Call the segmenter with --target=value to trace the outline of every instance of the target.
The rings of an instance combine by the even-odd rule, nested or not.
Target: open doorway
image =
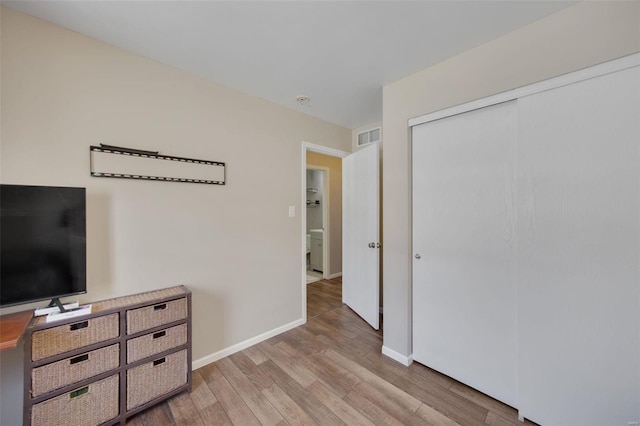
[[[341,169],[340,159],[310,152],[307,157],[306,182],[306,207],[304,212],[306,216],[306,252],[307,284],[328,278],[330,269],[330,259],[333,245],[329,243],[329,234],[331,226],[330,220],[334,221],[341,219],[334,216],[330,218],[329,213],[331,200],[330,193],[335,191],[330,189],[331,167],[335,173]],[[340,247],[333,243],[334,249],[340,249]],[[339,200],[333,200],[334,204]],[[325,164],[325,166],[318,165]]]
[[[342,305],[341,288],[342,262],[342,158],[346,157],[349,153],[318,145],[307,143],[302,143],[302,205],[304,210],[302,214],[302,234],[303,238],[301,262],[302,270],[302,301],[303,315],[305,320],[319,314],[321,310],[331,309]],[[312,299],[307,307],[308,297]]]

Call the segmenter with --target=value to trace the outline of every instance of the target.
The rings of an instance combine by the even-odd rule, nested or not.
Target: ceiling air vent
[[[362,146],[367,144],[381,141],[381,128],[379,127],[370,130],[358,133],[358,138],[357,145]]]

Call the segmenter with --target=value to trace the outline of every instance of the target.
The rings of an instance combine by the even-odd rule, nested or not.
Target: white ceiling
[[[407,76],[436,63],[564,8],[573,2],[545,1],[504,1],[288,1],[2,1],[5,5],[160,62],[179,68],[222,84],[349,128],[356,128],[382,119],[382,86]],[[297,95],[308,95],[312,100],[302,108],[294,101]]]

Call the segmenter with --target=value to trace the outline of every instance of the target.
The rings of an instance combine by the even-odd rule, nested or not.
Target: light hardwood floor
[[[193,372],[193,389],[191,394],[181,394],[130,419],[127,425],[315,425],[525,425],[517,421],[515,410],[442,374],[416,363],[407,368],[381,354],[382,333],[372,329],[346,306],[341,303],[341,279],[321,281],[308,285],[308,323],[197,370]]]

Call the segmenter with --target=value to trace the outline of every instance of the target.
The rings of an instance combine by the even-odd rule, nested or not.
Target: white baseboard
[[[209,364],[228,356],[254,345],[272,337],[304,324],[306,320],[302,319],[297,320],[276,328],[244,341],[196,360],[192,362],[192,370],[195,370]]]
[[[336,273],[328,275],[328,279],[332,279],[337,278],[342,276],[342,272],[338,272],[340,273]]]
[[[408,356],[405,356],[385,346],[382,346],[382,354],[406,366],[409,366],[413,361],[412,354]]]

